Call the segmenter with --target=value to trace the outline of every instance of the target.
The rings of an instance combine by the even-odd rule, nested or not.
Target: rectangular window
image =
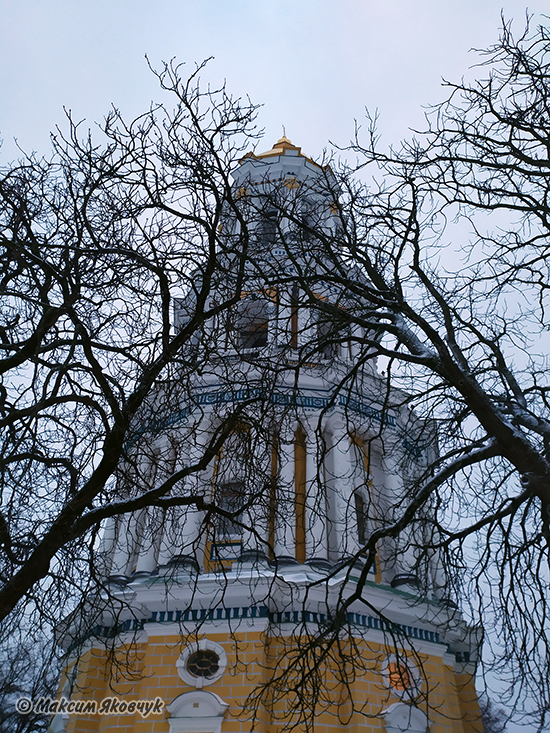
[[[268,244],[273,244],[276,242],[277,230],[277,215],[276,211],[266,211],[262,218],[259,229],[259,236],[262,242]]]
[[[337,333],[332,324],[328,322],[318,322],[317,327],[318,349],[320,354],[323,358],[330,359],[338,356],[338,344],[336,340]]]
[[[240,482],[232,482],[219,485],[217,504],[219,508],[234,515],[234,519],[218,515],[215,520],[215,528],[217,537],[239,536],[243,534],[243,527],[236,523],[241,520],[241,509],[245,502],[244,489],[244,485]]]
[[[267,292],[260,294],[249,294],[244,296],[233,312],[233,326],[235,334],[235,346],[239,349],[245,349],[262,348],[268,344],[269,336],[269,324],[276,315],[276,303]]]
[[[254,320],[250,322],[242,324],[242,328],[240,332],[240,348],[247,349],[266,347],[268,339],[268,320]]]

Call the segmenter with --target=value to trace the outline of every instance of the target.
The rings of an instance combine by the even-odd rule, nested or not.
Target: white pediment
[[[167,707],[170,716],[169,721],[170,733],[221,733],[221,725],[229,707],[219,696],[211,692],[200,690],[195,690],[183,694],[174,699]]]
[[[382,713],[385,723],[386,733],[427,733],[428,729],[428,720],[425,714],[417,707],[402,702],[398,702],[393,704]]]

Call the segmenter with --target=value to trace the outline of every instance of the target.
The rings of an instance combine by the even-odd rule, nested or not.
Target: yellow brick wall
[[[177,673],[176,662],[186,643],[205,637],[224,646],[228,659],[227,668],[220,680],[204,689],[220,696],[230,707],[221,733],[247,733],[251,728],[245,705],[248,697],[258,685],[267,683],[282,658],[290,658],[296,642],[290,638],[267,638],[256,630],[232,635],[211,633],[185,638],[178,635],[156,636],[133,648],[121,647],[114,656],[97,650],[87,651],[79,661],[78,685],[72,699],[101,699],[111,696],[132,700],[163,698],[166,706],[180,695],[195,689],[184,682]],[[385,730],[380,712],[399,699],[384,682],[382,669],[389,652],[379,645],[355,639],[354,644],[342,642],[338,657],[333,649],[312,674],[319,674],[321,694],[316,706],[315,733],[373,733]],[[482,733],[474,681],[467,674],[456,675],[451,667],[444,665],[439,657],[424,656],[412,660],[417,668],[420,664],[429,682],[429,690],[424,683],[422,693],[428,693],[430,733]],[[168,714],[165,709],[163,714],[143,719],[140,714],[70,717],[66,733],[100,733],[115,729],[123,733],[169,733]],[[273,699],[260,712],[254,730],[263,733],[280,733],[289,721],[288,714],[297,703],[296,694],[288,692]],[[359,661],[359,667],[354,678],[342,673],[342,658],[347,672]],[[124,680],[124,672],[129,659],[134,679]],[[426,712],[421,694],[419,706]]]
[[[464,729],[465,733],[483,733],[483,728],[480,718],[480,711],[478,697],[475,688],[475,681],[472,674],[464,673],[456,675],[457,691],[462,718],[464,722]]]

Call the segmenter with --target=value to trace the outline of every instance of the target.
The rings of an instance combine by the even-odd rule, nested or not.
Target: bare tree
[[[61,670],[61,665],[52,646],[50,638],[39,629],[33,634],[27,628],[25,642],[19,637],[14,637],[3,647],[0,662],[0,730],[4,733],[32,733],[45,732],[48,728],[51,717],[47,714],[27,710],[23,707],[19,710],[17,704],[18,699],[35,700],[42,698],[55,698]]]
[[[495,705],[490,698],[486,697],[481,700],[481,711],[484,733],[505,733],[506,727],[506,713]]]
[[[357,141],[351,148],[359,157],[358,165],[334,187],[326,183],[342,213],[337,246],[321,231],[311,232],[318,240],[317,270],[322,267],[324,280],[345,297],[345,310],[315,299],[315,282],[303,272],[301,280],[313,306],[347,327],[352,336],[357,326],[364,361],[376,354],[385,360],[388,383],[403,387],[402,407],[412,407],[416,418],[426,420],[426,432],[411,449],[425,452],[433,440],[428,430],[436,423],[439,454],[422,475],[413,477],[397,518],[369,536],[365,546],[372,549],[383,536],[398,536],[421,516],[424,545],[418,547],[419,566],[435,549],[443,551],[448,582],[454,594],[486,628],[494,628],[490,668],[509,684],[505,702],[521,713],[530,708],[543,731],[550,715],[548,613],[550,467],[548,453],[548,273],[549,69],[550,39],[546,27],[526,31],[516,42],[506,24],[499,42],[486,52],[487,77],[473,84],[450,85],[451,97],[428,116],[429,129],[398,150],[379,152],[372,124],[367,146]],[[376,166],[383,183],[369,187],[356,183],[359,175]],[[350,278],[347,263],[352,263],[363,276]],[[345,251],[347,259],[329,253]]]
[[[373,128],[366,146],[355,140],[356,167],[320,166],[313,193],[292,180],[257,189],[232,179],[242,154],[257,137],[253,106],[232,100],[225,91],[201,93],[196,73],[186,84],[169,65],[158,78],[178,99],[174,113],[159,105],[127,127],[115,110],[102,126],[106,144],[98,147],[72,123],[69,137],[54,137],[55,155],[49,163],[31,158],[3,173],[1,184],[4,307],[2,313],[3,384],[2,503],[2,606],[7,633],[19,614],[39,616],[59,626],[59,608],[80,601],[84,620],[105,601],[126,622],[119,592],[114,601],[105,578],[119,573],[113,554],[97,557],[99,527],[110,517],[118,539],[149,523],[151,549],[158,529],[180,510],[201,512],[196,534],[186,542],[199,561],[199,536],[247,532],[248,551],[271,554],[276,584],[284,556],[275,543],[290,490],[278,466],[266,477],[266,465],[285,445],[300,454],[307,438],[297,430],[300,378],[330,373],[335,386],[310,426],[319,466],[330,466],[325,420],[337,403],[345,417],[344,433],[355,435],[354,390],[376,383],[377,408],[369,413],[370,434],[352,448],[366,464],[374,450],[391,455],[400,444],[404,490],[380,511],[367,490],[354,494],[354,531],[359,539],[341,564],[307,586],[302,602],[319,592],[328,606],[329,579],[343,578],[330,613],[314,636],[304,619],[303,645],[287,665],[276,665],[248,708],[276,707],[284,697],[292,722],[310,725],[315,710],[334,702],[336,692],[323,686],[322,667],[337,657],[341,674],[335,682],[343,709],[354,710],[350,681],[367,668],[349,633],[349,612],[359,604],[377,614],[364,589],[380,555],[394,574],[405,549],[411,558],[408,577],[426,595],[435,584],[438,612],[448,623],[459,604],[474,622],[496,629],[492,667],[510,686],[505,702],[520,712],[527,698],[540,731],[547,723],[550,707],[547,600],[550,481],[547,348],[548,138],[548,35],[544,27],[515,41],[505,26],[500,42],[488,52],[489,77],[472,85],[451,86],[451,98],[429,116],[429,130],[398,150],[379,153]],[[205,404],[197,396],[213,372],[232,394],[225,403],[218,390],[213,431],[200,428]],[[193,459],[181,464],[180,444],[170,438],[174,420],[179,420],[179,441],[194,446]],[[210,470],[211,494],[180,489]],[[397,646],[402,631],[386,618],[388,644]],[[275,241],[290,269],[275,266],[272,250]],[[383,175],[381,185],[361,183],[372,168]],[[333,479],[328,468],[316,476],[318,492]],[[277,322],[269,352],[263,351],[272,321]],[[171,306],[176,301],[177,329],[171,330]],[[272,399],[284,383],[290,399]],[[428,569],[445,566],[439,582]],[[218,459],[224,447],[234,464]],[[393,420],[393,439],[383,427]],[[235,480],[235,463],[246,483]]]
[[[54,153],[50,161],[29,158],[3,171],[0,187],[2,227],[2,438],[1,461],[2,619],[27,601],[49,619],[49,608],[64,606],[66,589],[79,586],[83,567],[87,566],[101,520],[155,502],[171,485],[128,506],[116,486],[116,473],[126,455],[129,438],[136,433],[136,416],[176,360],[183,392],[186,374],[195,373],[199,357],[191,347],[182,359],[182,346],[200,343],[204,322],[220,315],[240,299],[239,280],[244,254],[232,260],[232,276],[238,290],[228,292],[226,301],[211,303],[211,288],[225,277],[229,248],[236,245],[219,236],[221,211],[235,208],[230,179],[232,164],[255,139],[254,107],[230,99],[223,89],[202,94],[195,74],[184,84],[174,69],[166,68],[158,79],[177,96],[177,108],[170,112],[159,105],[127,127],[115,109],[103,125],[104,143],[99,147],[70,120],[69,136],[53,135]],[[172,484],[211,460],[224,436],[224,425],[194,465],[168,478]],[[173,298],[179,294],[187,294],[185,322],[174,335],[172,328]]]

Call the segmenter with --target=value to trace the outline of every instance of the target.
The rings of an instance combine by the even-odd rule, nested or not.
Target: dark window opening
[[[313,241],[313,235],[312,230],[315,223],[311,214],[307,213],[302,215],[301,220],[301,228],[302,240],[307,243]]]
[[[259,237],[261,241],[269,244],[273,244],[276,242],[277,228],[277,215],[275,211],[267,211],[262,217],[259,229]]]
[[[292,290],[291,297],[291,337],[290,344],[292,349],[298,349],[298,313],[299,293],[299,289],[297,285],[295,285]]]
[[[267,345],[268,337],[268,320],[256,321],[244,325],[240,332],[240,347],[245,349],[252,348],[259,348]]]
[[[244,485],[240,482],[232,482],[223,484],[219,487],[218,502],[217,502],[220,509],[234,515],[234,519],[219,515],[216,519],[216,533],[218,537],[223,536],[243,535],[243,527],[237,523],[241,517],[241,510],[244,503]]]
[[[192,676],[196,677],[211,678],[218,672],[219,666],[219,656],[213,651],[205,649],[203,650],[199,650],[190,655],[186,663],[187,670]]]
[[[236,332],[236,347],[242,349],[249,349],[265,347],[268,343],[269,329],[269,322],[274,316],[275,309],[271,301],[254,294],[250,294],[242,299],[236,310],[234,318],[234,328]]]
[[[337,357],[339,352],[338,345],[335,341],[335,332],[330,323],[318,323],[317,330],[319,353],[326,359]]]
[[[355,506],[357,526],[358,541],[362,545],[366,544],[366,521],[365,502],[363,496],[359,492],[355,492],[354,495]]]

